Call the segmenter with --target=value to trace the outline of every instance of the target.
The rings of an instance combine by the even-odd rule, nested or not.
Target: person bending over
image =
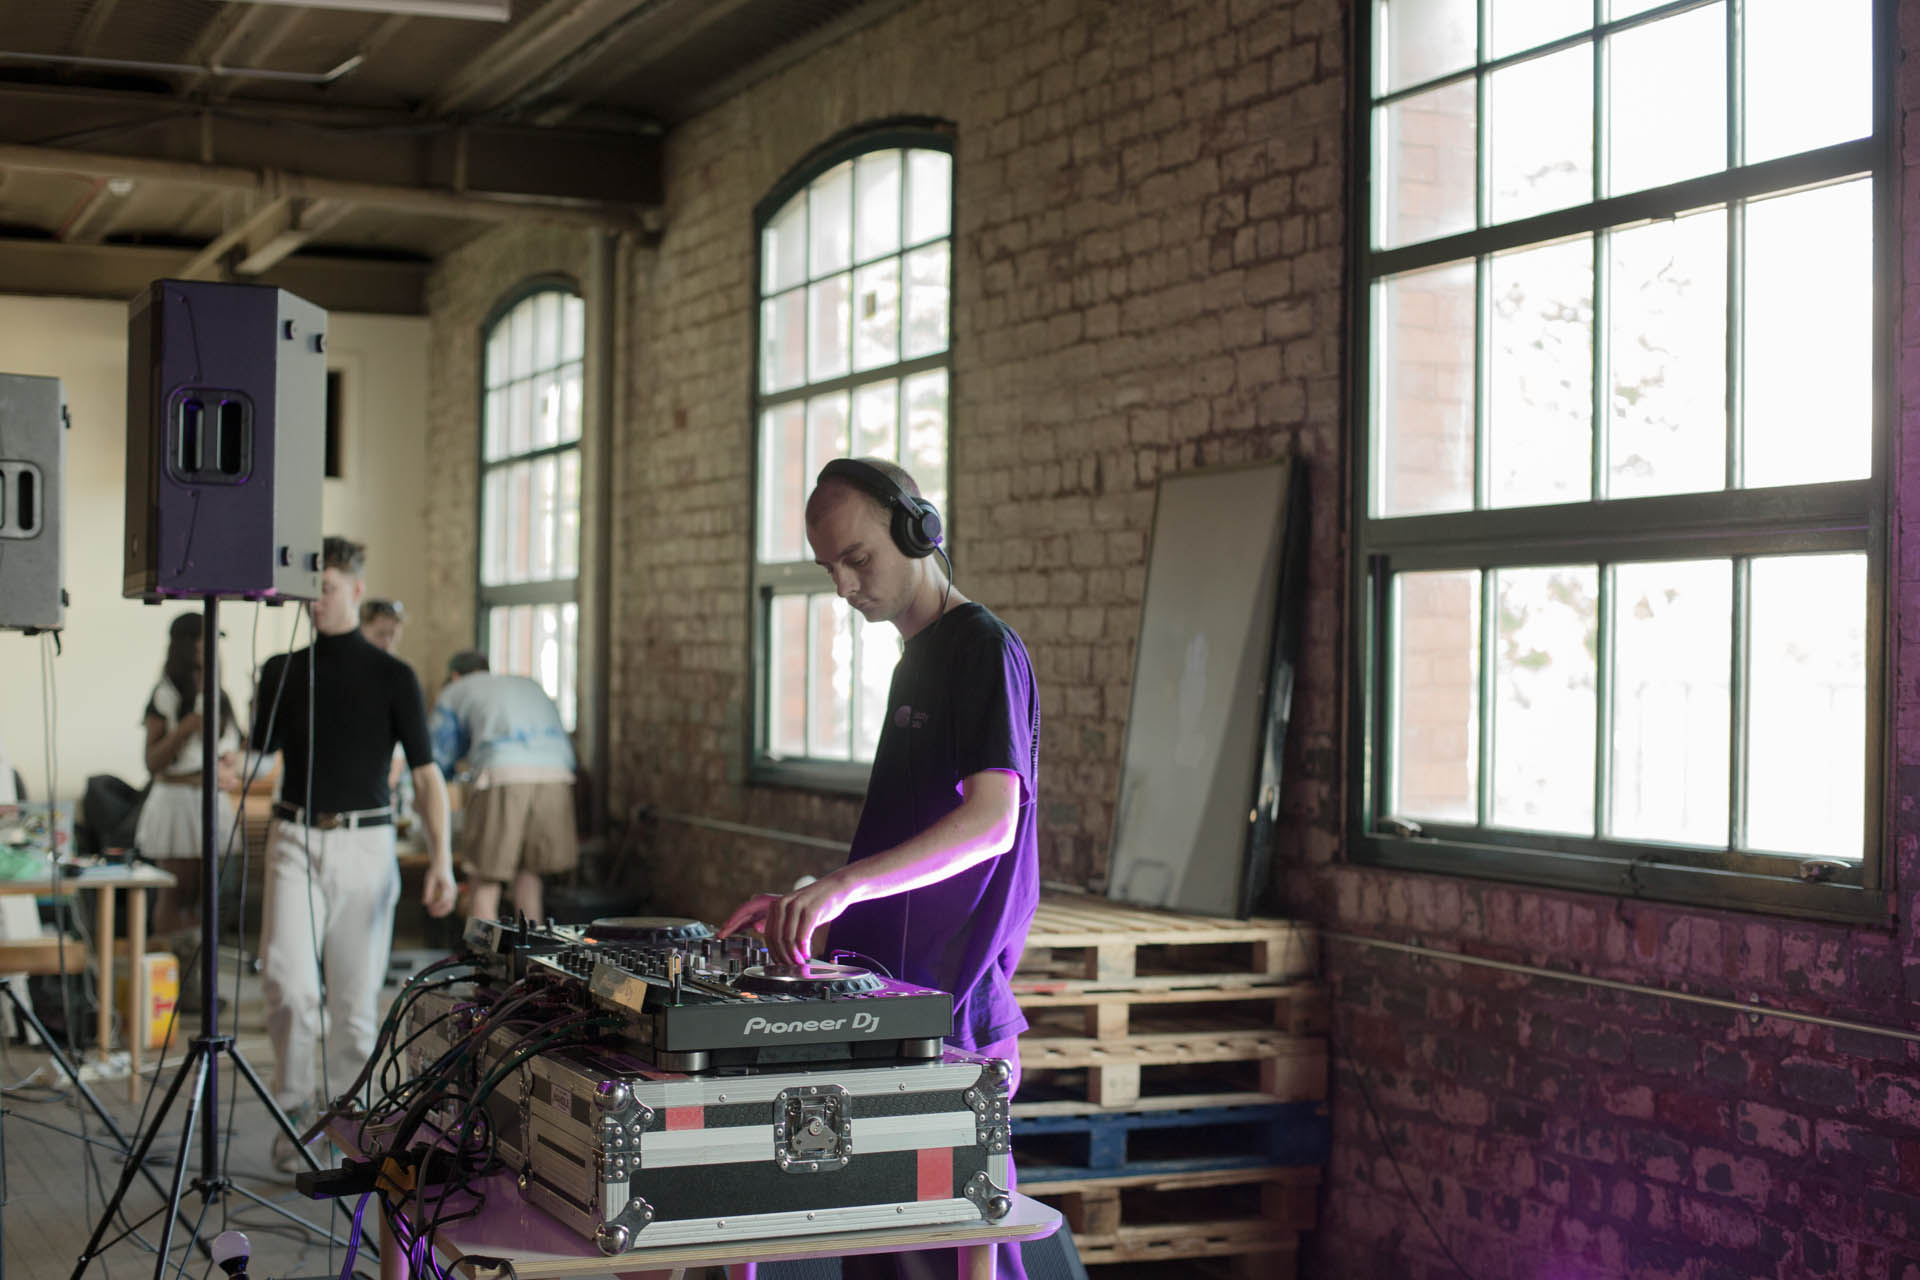
[[[486,655],[470,650],[455,654],[433,714],[432,734],[435,757],[449,778],[459,760],[466,760],[473,779],[463,820],[461,868],[471,880],[469,914],[474,918],[495,919],[504,885],[511,881],[515,909],[532,920],[543,917],[542,876],[572,870],[579,858],[573,799],[575,752],[556,706],[538,683],[526,677],[491,673]]]
[[[913,983],[953,993],[952,1044],[1011,1063],[1010,1097],[1019,1084],[1018,1036],[1027,1026],[1009,985],[1025,945],[1038,897],[1035,793],[1040,719],[1032,667],[1020,637],[988,609],[959,593],[931,558],[940,540],[940,519],[907,471],[880,459],[838,459],[822,469],[805,510],[807,540],[839,596],[871,623],[891,623],[904,639],[848,863],[790,894],[756,894],[724,923],[723,936],[750,927],[763,933],[776,959],[802,964],[821,952],[820,930],[830,925],[832,953]],[[958,1255],[949,1251],[846,1260],[847,1276],[954,1274]],[[998,1248],[998,1275],[1023,1278],[1017,1245]]]

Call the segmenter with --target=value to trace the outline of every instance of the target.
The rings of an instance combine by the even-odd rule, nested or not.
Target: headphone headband
[[[816,486],[830,479],[840,479],[875,498],[889,509],[891,534],[898,549],[910,558],[923,558],[933,553],[941,542],[943,529],[940,516],[932,504],[912,492],[885,471],[861,459],[841,458],[828,462],[817,475]]]

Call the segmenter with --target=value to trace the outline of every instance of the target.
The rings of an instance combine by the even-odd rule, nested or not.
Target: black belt
[[[392,809],[388,807],[356,811],[334,812],[318,812],[308,815],[302,807],[284,802],[275,802],[272,811],[274,816],[280,819],[322,830],[341,829],[352,829],[390,825],[393,820]]]

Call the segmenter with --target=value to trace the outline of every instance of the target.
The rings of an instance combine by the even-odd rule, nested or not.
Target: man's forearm
[[[428,852],[437,867],[451,869],[451,853],[449,837],[450,815],[446,785],[437,765],[427,765],[412,771],[415,788],[415,808],[427,836]]]
[[[1013,844],[1018,820],[1017,793],[1010,807],[998,793],[979,789],[966,796],[961,805],[918,835],[886,851],[847,865],[832,874],[843,878],[858,899],[890,896],[939,882],[971,866],[1005,853]]]

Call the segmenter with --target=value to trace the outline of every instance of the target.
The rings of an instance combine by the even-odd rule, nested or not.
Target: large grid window
[[[888,624],[868,624],[837,598],[804,538],[804,503],[820,466],[839,455],[874,456],[896,461],[915,477],[925,497],[944,510],[947,489],[952,166],[944,138],[888,136],[808,167],[763,206],[760,222],[760,306],[756,420],[758,458],[754,582],[757,680],[756,759],[761,769],[847,771],[872,759],[885,713],[887,688],[901,648],[898,633]]]
[[[1364,376],[1356,379],[1366,463],[1356,476],[1356,590],[1366,609],[1357,667],[1355,856],[1363,861],[1843,916],[1879,909],[1886,358],[1875,338],[1889,312],[1890,25],[1869,0],[1371,0],[1371,69],[1359,114],[1370,200],[1357,211]]]
[[[544,286],[514,302],[486,331],[485,343],[477,622],[479,635],[495,671],[533,677],[553,697],[569,730],[575,727],[577,708],[584,304],[570,289]]]

